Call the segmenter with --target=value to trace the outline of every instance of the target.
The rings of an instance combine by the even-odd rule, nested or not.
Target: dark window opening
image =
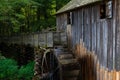
[[[101,4],[100,7],[100,19],[102,19],[106,18],[106,4]]]
[[[70,24],[70,13],[67,13],[67,24]]]
[[[72,19],[73,15],[72,12],[68,12],[67,15],[67,24],[72,24]]]

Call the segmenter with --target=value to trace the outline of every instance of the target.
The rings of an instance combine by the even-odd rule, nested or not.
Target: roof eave
[[[97,1],[95,2],[83,5],[69,9],[67,10],[61,11],[62,8],[56,12],[56,15],[60,14],[71,11],[75,9],[83,7],[89,5],[101,2],[102,1]],[[64,8],[64,7],[63,6],[63,8]]]

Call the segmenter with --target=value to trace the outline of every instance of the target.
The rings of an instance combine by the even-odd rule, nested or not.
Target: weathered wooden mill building
[[[81,50],[81,45],[80,47],[81,41],[85,50],[90,52],[94,55],[94,59],[97,55],[97,60],[98,60],[100,64],[96,63],[99,65],[100,65],[99,70],[100,74],[106,75],[110,76],[111,75],[112,80],[116,80],[120,76],[119,72],[117,72],[115,73],[116,77],[116,79],[113,77],[114,71],[120,71],[120,0],[71,0],[70,2],[58,11],[56,15],[57,17],[57,30],[59,31],[63,31],[67,32],[68,38],[68,45],[70,49],[75,52],[79,52],[76,54],[82,54],[84,53],[79,53]],[[110,78],[106,79],[103,77],[105,79],[99,79],[102,80],[110,80],[108,79]],[[106,71],[111,72],[107,74],[106,73]],[[88,53],[87,55],[89,55]],[[92,64],[91,62],[90,64]],[[76,51],[77,50],[79,51]],[[102,71],[104,72],[101,72]]]

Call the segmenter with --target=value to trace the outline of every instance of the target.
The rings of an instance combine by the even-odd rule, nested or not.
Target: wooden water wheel
[[[42,80],[60,80],[58,79],[59,73],[59,68],[58,61],[52,50],[49,49],[45,50],[45,51],[43,55],[42,60],[41,72]]]
[[[48,49],[43,51],[45,52],[43,53],[40,61],[41,61],[39,66],[41,66],[39,72],[40,70],[40,74],[41,78],[37,80],[77,80],[77,78],[79,74],[79,65],[77,61],[72,54],[73,53],[67,52],[69,51],[65,49],[60,47],[56,47],[54,50]]]

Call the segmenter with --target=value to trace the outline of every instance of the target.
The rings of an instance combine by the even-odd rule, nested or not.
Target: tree
[[[29,0],[4,0],[0,1],[0,12],[1,10],[0,15],[0,26],[1,24],[0,31],[1,35],[9,35],[13,33],[27,32],[30,31],[30,22],[33,22],[33,19],[29,19],[31,18],[31,15],[32,17],[34,13],[32,13],[33,11],[32,7],[34,6],[38,6],[39,4],[31,0],[27,1]]]
[[[51,28],[55,27],[56,22],[56,18],[55,16],[56,10],[60,9],[62,6],[66,4],[69,0],[0,0],[0,26],[1,24],[0,29],[0,36],[6,36],[16,34],[24,33],[37,32],[43,30],[41,29],[45,29],[49,27]]]
[[[57,7],[56,5],[56,10],[58,10],[70,1],[71,0],[56,0],[56,3]]]

